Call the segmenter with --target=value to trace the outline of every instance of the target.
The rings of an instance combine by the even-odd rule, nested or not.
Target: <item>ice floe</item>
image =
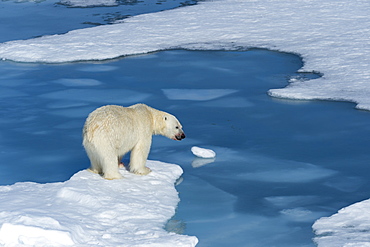
[[[153,170],[148,176],[138,176],[121,169],[124,179],[108,181],[97,175],[84,170],[77,173],[70,179],[65,182],[42,184],[28,182],[18,183],[8,186],[0,186],[0,245],[5,246],[140,246],[182,246],[186,247],[195,246],[198,241],[196,237],[175,234],[164,230],[167,221],[175,214],[175,210],[179,201],[178,194],[174,186],[175,182],[182,175],[182,170],[179,166],[156,161],[148,161],[147,165]]]

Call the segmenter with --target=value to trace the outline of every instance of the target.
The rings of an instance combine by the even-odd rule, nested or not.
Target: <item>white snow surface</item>
[[[153,170],[148,176],[138,176],[121,169],[124,178],[119,180],[105,180],[98,175],[84,170],[77,173],[65,182],[42,184],[27,182],[18,183],[8,186],[0,186],[0,246],[7,246],[90,246],[158,246],[165,247],[182,246],[187,247],[196,245],[198,241],[196,237],[175,234],[164,230],[165,223],[175,214],[175,209],[179,201],[178,193],[174,187],[174,182],[182,175],[182,170],[179,166],[155,161],[148,161],[147,165]]]
[[[306,81],[292,80],[290,85],[282,89],[270,89],[269,95],[276,97],[299,99],[318,99],[357,102],[356,108],[370,110],[370,49],[370,0],[340,0],[336,1],[326,0],[293,1],[287,0],[215,0],[200,2],[194,6],[189,6],[161,12],[141,15],[126,19],[120,23],[71,31],[67,34],[47,36],[26,40],[12,41],[0,44],[0,58],[23,62],[42,62],[55,63],[88,60],[99,60],[110,59],[122,56],[152,52],[167,49],[183,48],[192,49],[236,49],[252,47],[258,47],[300,54],[303,58],[304,64],[300,71],[317,71],[323,74],[322,78]]]
[[[316,221],[313,226],[316,236],[314,240],[317,243],[318,247],[363,247],[370,246],[370,199],[359,203],[354,204],[342,209],[335,215],[328,217],[324,217]]]

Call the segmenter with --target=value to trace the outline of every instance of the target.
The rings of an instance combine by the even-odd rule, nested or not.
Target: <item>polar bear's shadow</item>
[[[125,171],[130,172],[130,168],[129,163],[130,165],[130,159],[128,157],[130,157],[130,152],[124,155],[127,156],[127,158],[124,158],[120,161],[118,162],[122,162],[119,165],[119,169],[122,170],[127,170]]]

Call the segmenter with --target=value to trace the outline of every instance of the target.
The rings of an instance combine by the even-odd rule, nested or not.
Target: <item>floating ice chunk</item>
[[[162,90],[168,99],[175,100],[184,100],[203,101],[210,100],[222,97],[233,93],[238,92],[238,90],[230,89],[162,89]]]
[[[195,146],[194,145],[191,149],[192,153],[196,156],[202,158],[213,158],[217,155],[216,154],[213,150],[209,149],[202,148]]]

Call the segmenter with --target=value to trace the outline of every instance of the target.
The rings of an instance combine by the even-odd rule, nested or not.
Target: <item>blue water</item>
[[[150,159],[179,164],[185,171],[178,189],[181,201],[176,214],[171,222],[177,232],[197,236],[200,241],[198,246],[216,247],[221,246],[313,246],[311,226],[316,219],[333,214],[340,208],[369,197],[369,148],[370,112],[353,110],[354,104],[341,102],[280,100],[269,97],[266,93],[267,89],[284,87],[291,76],[303,79],[314,78],[319,75],[296,73],[302,66],[302,59],[296,55],[257,49],[245,51],[196,51],[174,50],[124,58],[113,61],[58,64],[31,64],[4,62],[0,63],[0,184],[4,185],[24,181],[47,182],[65,181],[76,172],[90,166],[81,144],[81,128],[88,113],[101,105],[110,104],[128,105],[141,102],[172,113],[180,119],[188,137],[178,143],[160,136],[154,138]],[[7,9],[17,9],[17,18],[10,16],[9,23],[24,29],[20,16],[29,16],[29,9],[43,12],[43,5],[49,3],[51,9],[76,13],[66,19],[83,18],[77,15],[88,9],[69,8],[47,1],[39,3],[16,3],[3,1],[0,10],[0,30],[6,30],[3,12]],[[216,150],[217,158],[207,163],[191,155],[190,148],[195,145]],[[35,36],[42,34],[39,30],[53,31],[54,26],[45,24],[43,15],[38,15],[34,23]],[[32,37],[32,29],[29,33],[4,31],[4,40]],[[109,11],[113,8],[89,8],[88,11]],[[81,21],[71,22],[70,27],[84,25]],[[92,16],[86,15],[85,22]]]

